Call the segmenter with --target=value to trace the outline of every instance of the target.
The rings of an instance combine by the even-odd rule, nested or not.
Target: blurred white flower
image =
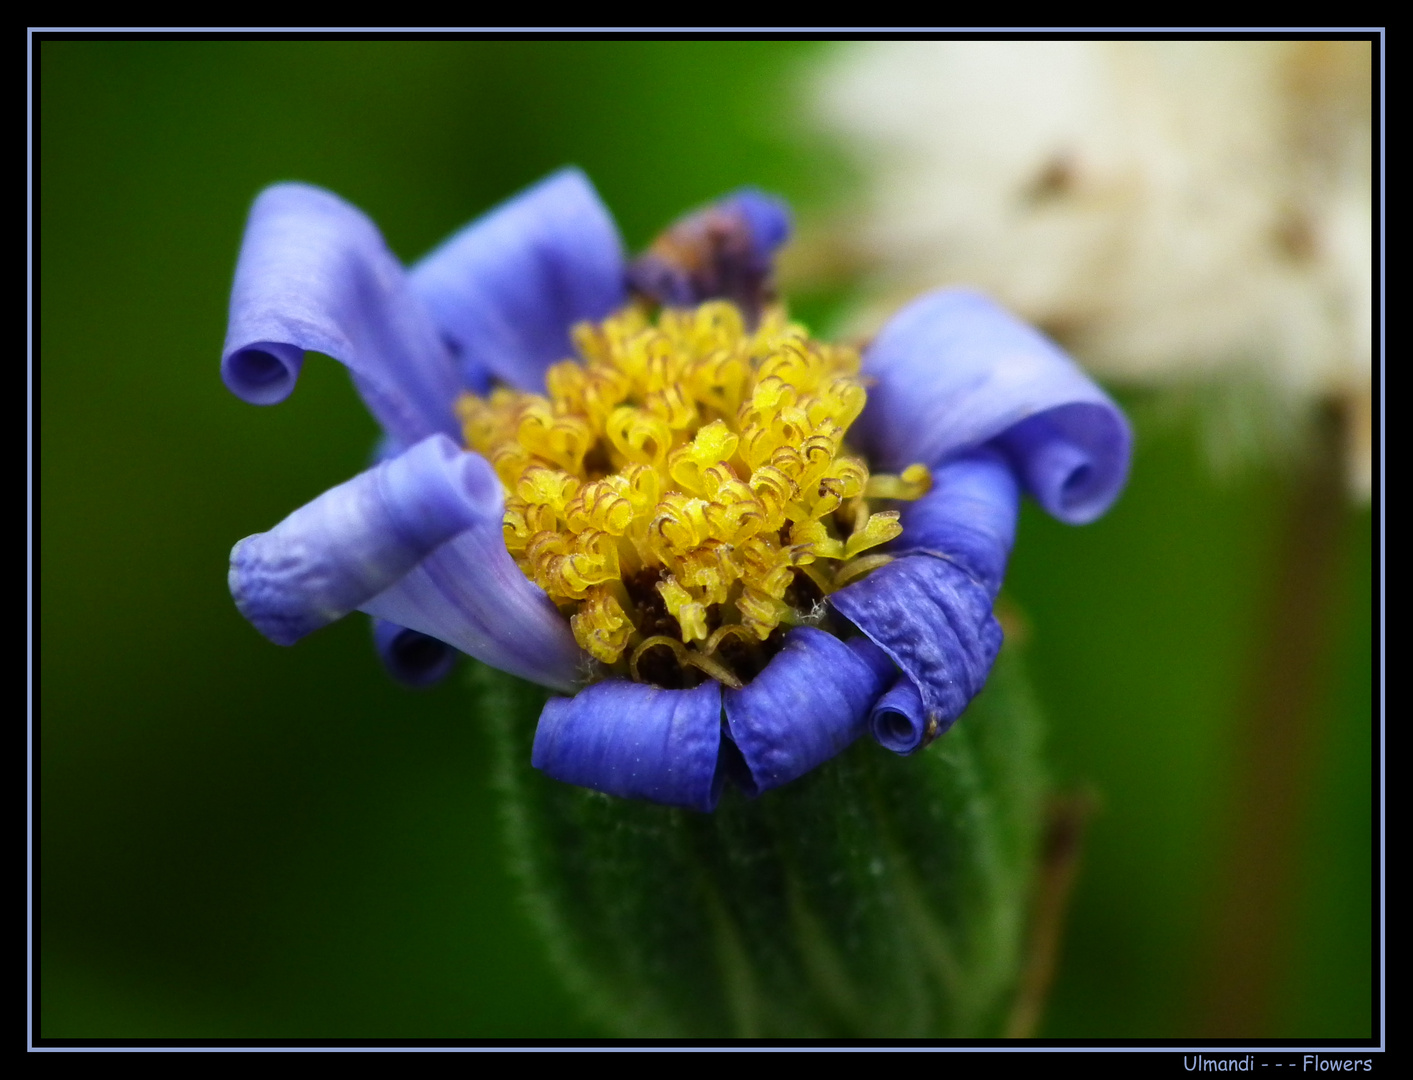
[[[1371,45],[1367,42],[878,42],[841,47],[816,74],[810,97],[827,129],[840,135],[862,169],[868,210],[850,225],[875,273],[877,310],[892,310],[899,294],[956,281],[979,285],[1058,338],[1097,373],[1116,380],[1191,384],[1220,371],[1225,385],[1258,385],[1269,401],[1300,405],[1314,398],[1333,399],[1346,419],[1350,487],[1366,498],[1369,490],[1372,309]]]

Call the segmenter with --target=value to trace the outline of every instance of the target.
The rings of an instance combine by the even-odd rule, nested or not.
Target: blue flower
[[[626,259],[613,221],[582,173],[565,169],[496,208],[406,270],[365,215],[324,190],[289,183],[266,190],[253,205],[236,273],[221,372],[228,387],[249,403],[274,404],[292,393],[306,350],[341,360],[386,435],[379,463],[233,548],[229,583],[238,608],[266,637],[285,645],[357,609],[374,616],[377,647],[393,673],[414,684],[444,675],[455,649],[554,690],[537,728],[532,762],[554,778],[618,795],[711,810],[728,779],[753,795],[800,777],[869,731],[887,749],[909,754],[946,731],[983,687],[1003,637],[991,610],[1013,542],[1022,488],[1059,520],[1083,524],[1106,512],[1126,480],[1132,437],[1120,409],[1052,343],[979,294],[948,288],[913,301],[858,357],[810,342],[770,304],[771,255],[789,232],[788,212],[775,200],[747,190],[682,220],[637,261]],[[736,399],[701,373],[727,353],[697,353],[699,423],[685,427],[668,415],[697,405],[659,377],[661,400],[621,407],[591,432],[563,403],[593,398],[565,357],[627,350],[644,333],[660,344],[674,334],[778,350],[784,367],[814,364],[815,397],[780,375],[770,415],[734,434],[717,416],[735,415]],[[727,542],[693,539],[720,564],[627,564],[736,507]],[[772,475],[780,492],[769,529],[750,516]],[[629,505],[646,483],[652,536]],[[544,526],[577,514],[591,523],[572,534]],[[897,510],[871,514],[869,499],[901,500]],[[834,535],[846,512],[858,518],[853,535]],[[664,307],[655,329],[641,298]],[[677,359],[632,360],[614,363],[680,365]],[[659,493],[669,474],[686,487]],[[603,524],[620,502],[620,527]],[[469,432],[488,456],[466,449]]]

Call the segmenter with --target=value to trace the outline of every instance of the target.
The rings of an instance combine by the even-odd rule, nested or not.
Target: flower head
[[[682,219],[637,260],[627,261],[611,219],[583,174],[566,169],[472,223],[411,269],[403,270],[364,215],[326,192],[296,184],[270,188],[254,204],[237,271],[222,372],[229,388],[250,402],[275,403],[292,391],[305,350],[342,360],[386,435],[382,461],[233,549],[229,582],[238,607],[265,635],[284,645],[356,609],[374,615],[377,646],[394,674],[416,684],[444,674],[454,649],[554,689],[535,734],[533,763],[553,777],[618,795],[710,810],[729,779],[752,795],[802,776],[869,730],[886,748],[909,754],[948,729],[984,684],[1002,637],[991,609],[1011,547],[1022,486],[1057,518],[1080,524],[1103,514],[1125,483],[1131,436],[1120,410],[1052,344],[979,294],[956,290],[928,294],[902,310],[864,352],[815,341],[773,301],[771,258],[790,230],[780,202],[747,190]]]

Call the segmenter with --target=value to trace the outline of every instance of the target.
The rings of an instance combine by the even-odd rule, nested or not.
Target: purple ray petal
[[[445,435],[431,435],[397,458],[393,458],[328,491],[265,533],[244,538],[232,549],[229,584],[238,609],[268,638],[285,646],[352,611],[393,584],[439,546],[470,527],[490,525],[498,530],[503,504],[500,482],[484,458],[462,451]]]
[[[1070,524],[1086,524],[1105,514],[1125,484],[1132,441],[1128,428],[1094,430],[1094,413],[1091,406],[1078,404],[1059,407],[1021,421],[997,440],[1013,460],[1027,489],[1053,516]],[[1108,450],[1101,444],[1108,439]]]
[[[930,740],[948,729],[984,685],[1001,644],[1002,632],[993,615],[989,590],[952,561],[925,555],[903,556],[830,596],[830,603],[882,649],[916,686],[926,711],[926,738]]]
[[[368,465],[374,466],[397,456],[403,452],[403,446],[384,432],[376,441],[368,457]]]
[[[489,373],[523,390],[543,390],[545,369],[574,353],[568,331],[577,321],[602,319],[625,302],[625,259],[615,224],[586,176],[577,169],[564,169],[529,188],[460,230],[414,266],[410,276],[415,290],[458,355],[466,384],[483,390]]]
[[[992,597],[999,591],[1015,536],[1020,490],[1010,466],[998,451],[982,450],[946,464],[933,471],[933,489],[920,500],[903,505],[903,533],[891,550],[896,554],[927,554],[951,560],[985,586]]]
[[[738,190],[723,200],[723,204],[742,216],[749,223],[753,251],[763,263],[771,258],[776,250],[788,240],[792,229],[792,220],[788,205],[782,200],[752,187],[745,187]]]
[[[572,692],[585,668],[586,658],[575,642],[568,623],[541,589],[528,579],[506,551],[500,520],[467,530],[436,550],[387,590],[359,605],[361,610],[448,643],[491,666],[554,689]]]
[[[927,713],[916,686],[907,675],[897,677],[892,687],[875,703],[868,719],[868,726],[875,739],[887,749],[903,755],[912,753],[923,745],[927,729]]]
[[[740,690],[726,690],[724,697],[729,733],[749,769],[756,791],[765,791],[797,778],[841,752],[863,733],[870,707],[897,673],[886,655],[862,638],[846,644],[826,632],[807,626],[791,630],[782,649],[758,676]]]
[[[405,685],[418,688],[432,685],[444,679],[453,669],[458,653],[454,647],[421,633],[376,617],[372,621],[375,646],[386,669],[392,677]]]
[[[362,396],[384,429],[407,446],[434,432],[459,432],[451,407],[460,387],[454,363],[424,306],[408,286],[406,275],[375,227],[360,211],[324,190],[301,184],[283,184],[265,190],[252,206],[237,267],[221,371],[228,388],[248,402],[263,404],[279,403],[293,391],[304,351],[324,352],[347,365]]]
[[[744,188],[708,206],[684,216],[658,237],[648,251],[633,261],[629,269],[629,282],[636,291],[668,306],[691,306],[716,298],[732,300],[754,320],[763,302],[770,298],[774,252],[788,239],[792,225],[787,204],[754,188]]]
[[[1131,432],[1121,411],[1083,371],[1050,341],[981,294],[948,288],[915,300],[891,320],[865,353],[864,372],[877,378],[864,412],[851,434],[873,453],[881,468],[900,469],[916,461],[933,467],[960,453],[1001,436],[1031,494],[1054,516],[1073,525],[1092,521],[1106,511],[1125,484],[1131,451]]]
[[[711,680],[693,690],[664,690],[624,680],[609,680],[586,688],[572,698],[550,698],[541,715],[532,750],[532,764],[555,779],[620,796],[707,811],[714,809],[725,777],[719,768],[721,740],[721,685]]]

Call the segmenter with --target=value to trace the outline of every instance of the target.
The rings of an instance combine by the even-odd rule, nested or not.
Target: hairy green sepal
[[[544,692],[484,667],[476,670],[477,693],[496,733],[508,839],[516,871],[555,961],[590,1013],[615,1034],[640,1037],[980,1037],[1001,1035],[1019,978],[1044,796],[1037,713],[1014,649],[1004,649],[986,689],[949,733],[913,758],[899,758],[866,738],[810,775],[752,801],[729,789],[713,815],[617,799],[550,780],[530,767],[530,748]]]

